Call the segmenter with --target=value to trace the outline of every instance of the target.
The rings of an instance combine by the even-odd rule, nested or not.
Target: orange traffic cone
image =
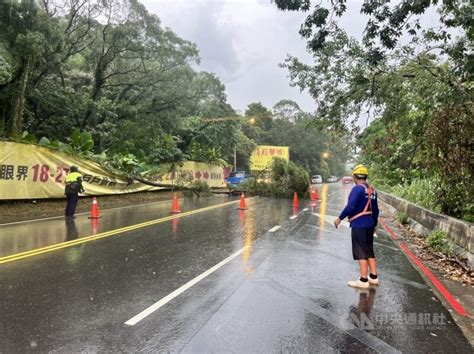
[[[171,212],[174,213],[179,213],[181,212],[179,208],[178,194],[179,193],[175,192],[173,197],[172,208]]]
[[[314,190],[315,194],[315,200],[321,199],[320,198],[320,197],[318,193],[318,190],[316,189]]]
[[[315,200],[319,199],[318,190],[316,189],[314,190],[312,190],[310,196],[310,200],[313,201],[317,201]]]
[[[293,204],[293,208],[298,208],[298,204],[299,205],[297,192],[294,193]]]
[[[92,205],[91,214],[89,218],[92,219],[96,219],[100,218],[99,211],[98,203],[96,197],[93,197]]]
[[[244,192],[242,192],[240,200],[240,203],[239,210],[245,210],[246,208],[245,196]]]

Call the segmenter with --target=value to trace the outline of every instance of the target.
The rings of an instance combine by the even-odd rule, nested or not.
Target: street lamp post
[[[236,121],[240,121],[246,118],[244,117],[236,116],[231,116],[229,117],[225,117],[215,118],[203,119],[206,123],[205,127],[206,126],[211,123],[214,122],[220,122],[233,120]],[[234,148],[234,172],[237,171],[237,150],[235,145]],[[249,125],[254,125],[256,122],[256,117],[254,116],[249,116],[251,117],[246,117],[248,119],[246,120]]]

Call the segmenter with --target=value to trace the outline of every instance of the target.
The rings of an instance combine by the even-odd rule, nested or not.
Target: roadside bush
[[[414,178],[411,182],[407,182],[390,187],[389,182],[378,175],[372,177],[372,170],[370,180],[375,187],[404,199],[420,206],[438,213],[443,213],[443,201],[460,198],[459,187],[449,189],[450,193],[442,190],[447,188],[441,182],[440,177],[426,178]],[[469,222],[474,222],[474,203],[470,202],[457,201],[453,201],[452,205],[457,205],[459,210],[458,215],[444,213],[448,215],[462,219]],[[464,193],[469,193],[470,188],[464,188],[465,184],[461,184]],[[469,199],[467,196],[462,198]],[[440,195],[444,196],[441,199]]]
[[[195,196],[199,197],[204,196],[209,196],[212,194],[210,186],[205,182],[203,181],[195,181],[190,184],[189,189],[185,190],[184,193],[185,196],[190,197]]]
[[[290,192],[297,192],[300,197],[304,197],[308,191],[308,187],[310,183],[310,179],[308,174],[303,168],[298,166],[290,161],[288,164],[289,186]]]
[[[400,223],[400,224],[404,225],[408,224],[408,217],[407,213],[403,212],[401,212],[397,214],[397,218]]]
[[[452,249],[448,241],[448,234],[445,232],[441,230],[434,230],[427,238],[426,240],[429,247],[434,250],[440,252],[444,254],[449,255],[452,253]]]
[[[377,190],[378,189],[385,191],[389,193],[392,193],[392,189],[391,182],[384,174],[384,172],[380,166],[376,164],[372,165],[369,165],[370,177],[369,175],[370,180],[370,184],[374,186]]]
[[[464,220],[469,222],[474,223],[474,203],[470,202],[472,203],[468,203],[463,209],[463,218]]]
[[[415,179],[410,183],[406,183],[402,185],[398,185],[392,188],[391,191],[393,194],[416,204],[420,206],[434,211],[439,213],[441,210],[439,203],[439,199],[437,196],[438,192],[439,180],[434,178],[430,179]]]
[[[273,161],[271,169],[271,177],[273,182],[279,184],[283,184],[287,183],[288,170],[289,166],[288,162],[286,160],[279,158],[275,158]]]
[[[310,181],[308,173],[302,168],[292,162],[288,162],[283,159],[275,158],[271,168],[267,176],[270,181],[264,181],[268,178],[262,178],[262,181],[253,178],[246,181],[241,185],[241,188],[251,193],[256,195],[280,198],[291,198],[296,191],[300,197],[304,197],[307,194]]]

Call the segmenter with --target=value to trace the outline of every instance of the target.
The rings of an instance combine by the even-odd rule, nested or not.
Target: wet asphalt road
[[[346,283],[357,276],[357,265],[352,259],[349,228],[335,229],[329,222],[341,210],[350,188],[335,184],[318,190],[323,200],[312,210],[307,201],[302,203],[298,214],[293,213],[290,201],[258,198],[247,201],[248,210],[239,211],[236,204],[222,206],[172,220],[0,265],[0,352],[52,351],[71,352],[164,351],[193,353],[252,352],[415,352],[473,352],[470,346],[446,309],[391,239],[381,232],[376,240],[375,252],[379,262],[380,286],[366,291],[349,288]],[[107,211],[97,226],[81,216],[71,225],[61,219],[0,227],[3,256],[151,220],[169,215],[168,203]],[[239,255],[134,325],[129,327],[125,322],[239,250]],[[228,202],[230,198],[217,197],[181,202],[183,212]],[[270,232],[277,225],[279,230]]]

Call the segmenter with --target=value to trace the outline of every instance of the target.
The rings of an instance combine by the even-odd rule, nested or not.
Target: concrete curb
[[[434,230],[443,230],[448,234],[456,249],[461,251],[461,255],[467,259],[469,267],[474,268],[474,224],[444,215],[436,213],[416,205],[403,199],[381,191],[377,190],[378,195],[381,201],[391,206],[400,212],[405,212],[409,218],[422,226],[415,226],[414,229],[418,229],[421,234],[426,234]]]

